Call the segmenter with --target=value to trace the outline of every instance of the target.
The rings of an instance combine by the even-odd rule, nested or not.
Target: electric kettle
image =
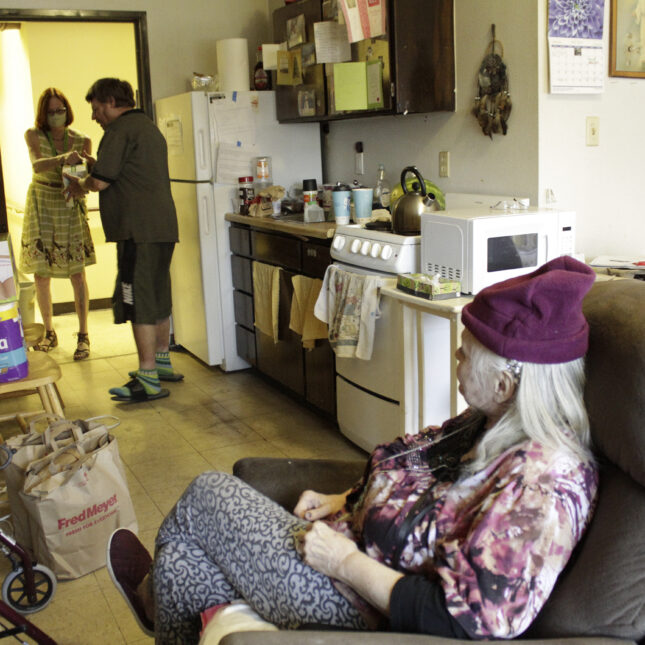
[[[435,200],[435,194],[427,192],[425,182],[418,169],[414,166],[408,166],[401,172],[401,186],[404,194],[393,204],[392,217],[392,229],[394,233],[402,235],[419,235],[421,227],[420,214],[438,210],[438,206]],[[405,179],[408,173],[414,174],[418,181],[418,187],[414,182],[412,190],[408,189]]]

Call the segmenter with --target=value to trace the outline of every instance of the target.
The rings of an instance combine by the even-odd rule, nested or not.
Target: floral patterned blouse
[[[429,457],[434,444],[456,436],[463,424],[472,424],[474,413],[468,411],[438,428],[429,428],[415,436],[407,436],[377,447],[371,455],[363,478],[348,496],[345,508],[328,522],[332,527],[355,540],[368,555],[403,572],[423,575],[442,586],[448,612],[472,638],[514,638],[526,630],[542,607],[592,516],[598,484],[598,470],[592,459],[582,460],[564,448],[553,448],[528,440],[512,446],[477,473],[451,477]],[[418,521],[403,540],[398,563],[394,567],[399,528],[422,495],[422,500],[413,511]],[[338,586],[370,620],[371,608],[350,589]]]

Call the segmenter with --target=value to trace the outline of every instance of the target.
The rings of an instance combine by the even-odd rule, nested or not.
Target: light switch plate
[[[586,116],[586,146],[599,146],[599,116]]]
[[[439,151],[439,177],[446,177],[446,178],[450,176],[450,153],[447,151]]]

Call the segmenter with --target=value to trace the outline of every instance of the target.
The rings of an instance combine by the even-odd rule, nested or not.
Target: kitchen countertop
[[[326,239],[332,238],[334,234],[336,226],[334,222],[305,223],[306,222],[289,219],[277,219],[270,217],[261,218],[232,213],[229,213],[224,216],[227,221],[251,226],[255,228],[311,238]]]

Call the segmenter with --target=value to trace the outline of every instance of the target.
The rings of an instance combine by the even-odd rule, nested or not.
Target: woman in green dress
[[[91,154],[91,141],[87,136],[68,127],[73,122],[73,112],[67,99],[61,91],[55,88],[47,88],[39,98],[35,126],[24,133],[33,169],[33,177],[27,193],[20,259],[20,268],[24,273],[34,273],[37,300],[45,328],[45,336],[38,346],[41,351],[49,351],[59,344],[53,325],[53,312],[50,285],[51,278],[70,278],[74,292],[75,308],[80,323],[74,360],[87,359],[90,351],[88,329],[89,296],[84,266],[97,263],[88,223],[85,199],[77,199],[67,203],[62,193],[63,186],[62,171],[64,165],[75,165],[83,162],[83,156]]]

